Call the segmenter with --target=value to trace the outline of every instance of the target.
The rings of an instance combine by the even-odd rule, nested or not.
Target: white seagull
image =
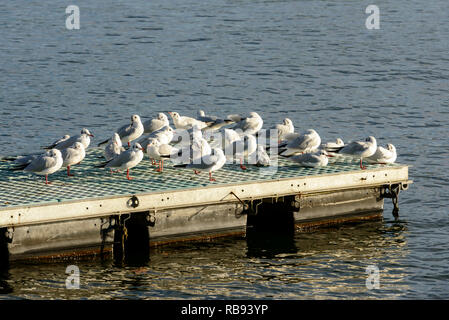
[[[123,143],[127,143],[129,148],[130,146],[130,142],[138,138],[143,134],[144,130],[144,128],[140,118],[140,116],[135,114],[131,116],[131,123],[127,125],[125,125],[119,128],[116,132],[119,136],[122,142]],[[100,146],[108,142],[111,139],[106,139],[108,140],[103,141],[98,144],[98,146]]]
[[[396,147],[392,144],[387,144],[386,148],[382,147],[383,146],[378,146],[376,152],[371,156],[365,159],[369,162],[372,163],[387,164],[391,164],[395,162],[397,157]]]
[[[46,149],[52,149],[54,148],[60,150],[67,148],[71,146],[76,142],[81,142],[83,145],[85,149],[87,149],[90,143],[90,137],[94,137],[93,136],[88,129],[84,128],[83,127],[80,134],[78,135],[73,136],[66,139],[63,138],[56,141],[51,145],[43,148]]]
[[[365,141],[355,141],[348,144],[336,150],[336,153],[349,156],[360,159],[360,168],[363,170],[367,168],[363,164],[363,158],[367,158],[371,156],[376,152],[377,148],[377,141],[373,136],[369,136]]]
[[[258,167],[265,166],[270,166],[271,161],[270,158],[265,149],[262,145],[260,145],[257,147],[256,156],[256,166],[260,166]]]
[[[45,175],[45,183],[48,184],[52,183],[48,181],[48,175],[49,175],[57,171],[62,167],[63,163],[62,155],[60,150],[56,149],[52,149],[37,157],[28,164],[19,165],[10,169],[13,171],[22,170],[26,172],[32,172],[38,175]]]
[[[294,133],[294,126],[292,120],[288,118],[285,118],[282,124],[278,124],[273,128],[269,130],[267,130],[268,138],[272,139],[271,134],[272,130],[277,133],[277,138],[278,142],[283,141],[288,134],[290,134]]]
[[[171,155],[175,153],[179,150],[175,148],[168,144],[162,144],[158,139],[154,138],[152,138],[147,147],[147,153],[152,160],[158,160],[159,162],[159,166],[156,170],[156,171],[161,172],[163,171],[163,164],[164,160],[168,160],[171,156]]]
[[[257,143],[256,138],[252,135],[245,135],[242,140],[237,140],[225,147],[225,154],[228,159],[240,158],[240,167],[243,171],[247,169],[243,164],[243,159],[250,156],[256,151],[257,147]]]
[[[117,156],[109,161],[108,161],[96,166],[97,167],[113,168],[117,168],[119,170],[117,171],[127,169],[127,179],[130,180],[133,178],[129,176],[129,170],[134,167],[138,165],[142,160],[144,155],[143,152],[144,150],[139,143],[135,143],[127,150],[121,153]]]
[[[321,144],[321,139],[318,133],[313,129],[308,129],[302,134],[301,134],[294,139],[289,142],[279,146],[279,154],[282,156],[290,156],[295,154],[315,151]]]
[[[191,117],[184,116],[180,116],[179,113],[175,112],[168,112],[168,114],[172,117],[174,125],[176,129],[184,129],[186,130],[192,128],[195,124],[199,126],[201,130],[202,129],[205,128],[209,125],[208,124],[202,121],[200,121]]]
[[[197,120],[207,123],[207,130],[218,130],[221,128],[234,122],[233,120],[229,119],[221,119],[215,116],[206,116],[205,112],[202,110],[198,110]]]
[[[154,132],[164,127],[169,126],[169,121],[167,116],[163,113],[158,113],[158,114],[157,118],[145,121],[143,124],[144,129],[144,133],[146,134]]]
[[[70,174],[70,166],[77,164],[78,164],[85,158],[86,152],[85,154],[85,149],[82,143],[78,142],[74,142],[76,143],[72,146],[68,148],[64,149],[61,150],[63,161],[62,167],[67,167],[67,176],[73,176],[73,174]]]
[[[202,171],[209,171],[209,181],[216,181],[212,176],[212,172],[218,170],[222,168],[226,162],[226,158],[222,150],[215,147],[210,154],[203,156],[199,162],[195,163],[176,165],[173,167],[183,167],[189,169],[193,169],[195,174],[199,174]]]
[[[105,148],[104,153],[104,155],[107,161],[108,161],[120,154],[121,152],[126,150],[122,147],[122,143],[120,137],[117,133],[114,133],[112,138],[108,144]]]
[[[262,128],[263,124],[263,120],[259,115],[258,113],[254,112],[250,112],[250,116],[246,118],[241,118],[240,116],[236,115],[232,115],[228,116],[228,118],[237,122],[231,129],[236,130],[241,136],[246,135],[251,135],[255,134]]]
[[[315,167],[326,166],[328,163],[328,156],[326,151],[324,150],[318,150],[320,151],[314,153],[310,152],[302,154],[292,156],[288,159],[304,167]]]

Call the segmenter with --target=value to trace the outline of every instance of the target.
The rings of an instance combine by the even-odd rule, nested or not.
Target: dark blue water
[[[1,278],[2,298],[128,298],[137,299],[222,298],[331,299],[388,298],[400,299],[423,298],[449,299],[448,241],[449,171],[449,145],[447,141],[449,120],[448,85],[449,81],[449,4],[446,0],[422,1],[227,1],[104,1],[75,1],[80,9],[80,30],[67,30],[65,9],[71,1],[32,1],[16,0],[0,2],[0,128],[1,154],[16,154],[37,151],[40,146],[65,134],[77,134],[82,127],[87,127],[98,137],[106,137],[134,113],[150,118],[160,111],[175,111],[192,116],[200,108],[218,116],[256,111],[263,117],[267,129],[287,116],[293,120],[297,131],[314,127],[325,141],[340,137],[345,141],[375,136],[380,144],[393,143],[399,152],[398,162],[411,164],[410,175],[415,184],[400,195],[400,219],[396,222],[391,215],[392,204],[387,200],[383,222],[338,228],[256,242],[240,237],[201,243],[176,245],[151,251],[151,260],[143,266],[117,266],[110,262],[79,262],[82,287],[78,290],[65,290],[65,268],[69,263],[27,265],[14,263]],[[379,30],[367,30],[365,8],[370,4],[379,5],[381,21]],[[365,285],[367,265],[376,265],[380,270],[380,289],[370,291]]]

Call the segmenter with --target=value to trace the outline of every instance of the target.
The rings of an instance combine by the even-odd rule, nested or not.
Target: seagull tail
[[[23,170],[27,167],[29,163],[24,164],[18,165],[17,165],[9,169],[11,171],[19,171]]]
[[[14,161],[18,158],[17,157],[11,156],[12,157],[7,156],[6,157],[2,157],[1,160],[4,161]]]
[[[112,159],[111,160],[102,162],[98,164],[94,165],[94,167],[99,168],[104,168]]]
[[[98,144],[97,146],[100,147],[100,146],[105,144],[111,139],[108,139],[99,143]]]
[[[176,167],[183,168],[187,167],[188,164],[177,164],[179,165],[175,165],[172,167]]]

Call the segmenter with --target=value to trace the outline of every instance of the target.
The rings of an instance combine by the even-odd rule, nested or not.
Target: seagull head
[[[49,156],[52,157],[62,158],[62,152],[61,154],[60,150],[56,149],[51,149],[48,153]]]
[[[179,119],[180,115],[176,112],[168,112],[169,115],[174,119]]]
[[[336,144],[339,146],[343,146],[344,144],[343,140],[341,138],[337,138],[336,140]]]
[[[131,121],[132,123],[136,123],[141,122],[140,116],[135,114],[136,115],[132,115],[131,117]]]
[[[118,133],[114,133],[113,138],[113,143],[118,145],[120,146],[122,145],[120,137]]]
[[[139,143],[135,143],[133,146],[133,150],[136,151],[140,151],[138,150],[142,151],[145,151]]]
[[[168,120],[167,116],[163,113],[158,113],[158,119],[162,121],[168,121]]]
[[[91,137],[94,137],[93,134],[91,134],[89,130],[85,128],[84,127],[81,131],[81,134],[85,134]]]
[[[78,150],[82,150],[84,149],[84,145],[83,144],[79,142],[75,142],[73,146],[74,149]]]
[[[392,152],[396,152],[396,149],[394,145],[392,144],[387,144],[387,146],[388,150]]]

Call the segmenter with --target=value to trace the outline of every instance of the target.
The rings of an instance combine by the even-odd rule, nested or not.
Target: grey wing
[[[71,146],[76,142],[79,137],[79,135],[71,137],[70,138],[61,142],[57,145],[55,147],[56,149],[61,150],[65,149]]]
[[[124,138],[122,137],[128,136],[132,126],[130,125],[125,125],[121,127],[116,131],[119,134],[120,138]]]
[[[218,159],[219,158],[215,155],[207,155],[203,157],[202,157],[200,163],[192,163],[186,166],[189,168],[196,169],[200,171],[209,170],[217,163]]]
[[[109,161],[105,167],[119,167],[128,162],[131,161],[132,155],[130,148],[129,150],[122,153],[115,157],[110,161]]]
[[[45,170],[55,165],[56,163],[56,159],[52,157],[44,156],[39,156],[30,163],[24,170],[25,171],[36,172],[40,172]]]
[[[351,154],[357,154],[362,152],[366,150],[367,147],[365,143],[363,142],[356,141],[349,144],[341,149],[340,153]]]
[[[162,128],[165,124],[164,122],[158,119],[153,119],[146,121],[143,123],[144,129],[144,133],[151,133]]]

